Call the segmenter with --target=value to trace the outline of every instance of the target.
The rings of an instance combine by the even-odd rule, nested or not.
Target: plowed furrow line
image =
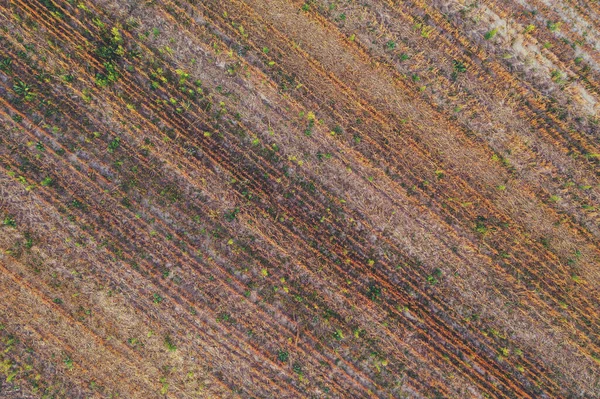
[[[541,154],[533,146],[526,146],[527,153],[531,155],[529,159],[537,159],[536,163],[543,166],[546,170],[550,165],[554,173],[561,174],[560,170],[556,164],[556,161]],[[462,94],[467,97],[461,100],[461,104],[468,103],[467,107],[474,107],[479,110],[483,106],[484,115],[489,119],[493,119],[494,110],[486,106],[484,101],[469,93],[463,92]],[[381,64],[390,69],[398,68],[400,71],[402,67],[397,61],[391,60],[385,56],[378,56],[374,55],[372,50],[362,48],[362,41],[355,44],[369,55],[371,59],[381,59]],[[465,57],[457,51],[453,54],[454,47],[446,47],[440,57],[445,57],[444,63],[450,66],[453,60],[460,60]],[[499,93],[498,96],[509,96],[508,92],[504,93],[498,88],[495,79],[480,79],[481,84],[489,88],[485,92],[492,93]],[[443,86],[453,87],[460,84],[460,82],[452,82],[444,75],[440,75],[437,79],[446,83],[438,83]],[[397,36],[390,32],[382,21],[382,25],[378,26],[378,31],[390,38]],[[560,187],[556,183],[549,179],[544,179],[544,184],[554,186],[547,191],[560,192]],[[440,60],[428,60],[429,67],[433,67],[440,64]],[[534,186],[538,185],[542,181],[528,179],[528,183]],[[441,40],[436,41],[436,45],[442,45],[438,42],[446,43],[445,37],[442,35]],[[584,197],[592,197],[592,189],[584,193]],[[316,17],[320,20],[326,18],[317,13]],[[391,12],[393,15],[396,10],[386,9],[386,12]],[[427,46],[430,42],[425,40],[422,46]],[[478,135],[487,141],[487,137],[485,135]],[[403,18],[403,16],[397,15],[397,19]],[[407,20],[407,24],[415,21]],[[469,63],[465,58],[462,62]],[[597,195],[594,201],[599,201]],[[436,50],[432,50],[427,54],[430,54]],[[580,220],[582,214],[578,213]],[[329,23],[324,21],[324,24],[329,25]],[[397,42],[402,42],[399,37]],[[498,151],[497,146],[494,150]],[[588,179],[585,184],[588,184]]]
[[[73,194],[77,193],[77,197],[81,199],[81,193],[85,191],[80,188],[75,188],[76,184],[74,186],[69,188]],[[135,237],[134,228],[130,227],[129,234],[123,232],[121,236],[125,239],[127,237]],[[233,292],[239,296],[241,296],[241,292],[243,292],[243,287],[238,287],[238,290]],[[268,331],[268,325],[274,325],[275,321],[273,321],[264,327],[265,331]],[[213,303],[210,307],[212,309],[217,308],[217,303]],[[167,258],[161,258],[162,263],[167,262],[170,260]],[[209,273],[215,269],[207,269],[204,273]],[[310,358],[314,357],[318,359],[320,357],[316,355],[312,355],[312,357],[306,357]],[[102,237],[104,234],[97,232],[98,236]],[[173,254],[177,260],[180,257],[176,254]],[[197,264],[193,259],[188,259],[191,261]],[[72,169],[70,173],[72,174],[75,169]],[[113,231],[118,230],[114,226]],[[293,333],[289,331],[289,335],[293,335]],[[277,341],[277,337],[273,337],[274,340]],[[130,218],[124,218],[121,220],[126,220]],[[194,306],[190,305],[190,308],[195,308]],[[327,360],[328,363],[331,363],[331,360]],[[91,199],[91,195],[86,198]],[[153,270],[151,266],[149,271]],[[117,224],[113,222],[113,226]],[[89,183],[95,183],[90,181]],[[109,236],[105,238],[111,238]],[[132,247],[130,250],[134,250]],[[161,292],[160,290],[156,292]],[[102,178],[101,176],[98,177]]]
[[[133,61],[142,70],[125,69],[114,89],[92,89],[97,100],[106,102],[105,116],[96,114],[90,119],[84,115],[95,108],[87,105],[82,110],[69,94],[87,96],[88,90],[77,89],[101,67],[102,57],[96,57],[90,45],[87,50],[78,47],[78,40],[87,37],[93,41],[99,30],[85,28],[85,22],[70,18],[84,13],[65,3],[67,18],[41,22],[42,29],[62,41],[67,54],[58,57],[58,73],[74,58],[80,69],[86,64],[92,74],[84,73],[68,90],[35,83],[34,90],[41,89],[34,101],[17,100],[10,90],[14,80],[1,75],[4,110],[2,119],[12,126],[11,117],[19,128],[6,130],[11,139],[0,139],[0,143],[15,140],[2,149],[2,159],[13,171],[22,171],[21,182],[40,181],[44,173],[57,172],[61,183],[56,189],[40,188],[43,196],[52,195],[45,203],[50,209],[67,213],[90,238],[97,235],[108,248],[100,251],[131,262],[143,259],[141,269],[127,276],[127,281],[112,279],[127,291],[141,293],[142,315],[160,323],[160,313],[152,314],[151,289],[170,290],[167,304],[175,308],[162,309],[167,321],[185,327],[177,329],[183,344],[194,346],[184,329],[199,329],[196,317],[181,316],[186,322],[177,322],[175,313],[189,305],[192,312],[205,307],[211,310],[202,314],[202,327],[208,330],[202,337],[213,344],[223,335],[229,346],[217,346],[244,358],[242,367],[253,367],[267,356],[269,365],[264,376],[256,379],[256,369],[243,375],[250,375],[258,385],[255,387],[241,381],[245,393],[263,393],[271,380],[277,382],[268,392],[277,395],[303,392],[310,384],[316,393],[326,383],[331,388],[330,395],[357,392],[365,396],[380,396],[393,385],[391,377],[403,372],[397,361],[409,361],[415,371],[424,363],[437,363],[437,366],[417,377],[409,374],[413,386],[427,391],[427,394],[450,396],[461,391],[458,380],[496,397],[518,395],[533,398],[542,392],[556,396],[571,389],[559,384],[576,384],[573,372],[558,377],[556,384],[547,368],[548,364],[569,367],[580,359],[583,377],[593,377],[590,355],[597,356],[597,314],[594,301],[595,267],[590,258],[597,255],[597,229],[587,228],[577,217],[581,211],[569,210],[569,216],[559,214],[574,203],[565,201],[555,207],[543,199],[559,186],[547,180],[531,188],[527,188],[526,177],[515,186],[527,188],[526,192],[517,194],[511,203],[503,206],[502,195],[476,192],[511,173],[496,165],[488,177],[482,158],[492,153],[487,145],[473,139],[464,124],[445,121],[447,113],[436,111],[435,106],[418,113],[450,129],[450,135],[436,139],[433,129],[410,122],[409,139],[393,139],[392,132],[401,115],[393,114],[404,100],[424,104],[418,94],[399,95],[412,87],[404,82],[387,85],[386,71],[375,72],[370,78],[366,68],[372,54],[348,41],[338,28],[331,29],[327,20],[316,17],[323,26],[313,24],[312,14],[299,13],[299,18],[287,21],[279,17],[292,8],[287,2],[235,1],[217,6],[215,2],[198,5],[219,21],[205,32],[218,32],[215,42],[207,35],[217,57],[212,60],[210,49],[203,54],[216,64],[208,63],[211,88],[220,79],[217,48],[241,49],[238,57],[266,77],[264,86],[251,74],[222,81],[233,92],[221,93],[220,86],[206,98],[178,116],[167,102],[180,90],[175,82],[167,82],[155,92],[141,93],[139,84],[148,85],[147,65],[124,57],[119,69]],[[309,163],[304,169],[290,160],[281,162],[274,143],[272,154],[260,141],[268,135],[260,133],[273,117],[278,127],[293,125],[292,130],[301,134],[301,124],[292,117],[288,106],[297,109],[317,105],[326,118],[341,121],[346,131],[367,137],[360,146],[334,145],[319,125],[304,149],[298,139],[276,136],[265,141],[283,144],[286,155],[299,151],[306,158],[321,148],[340,150],[331,162]],[[497,314],[483,305],[485,321],[478,325],[499,326],[517,334],[515,344],[526,344],[528,372],[519,375],[515,368],[495,356],[498,343],[513,347],[508,337],[493,337],[460,320],[460,313],[468,313],[470,304],[477,308],[477,299],[444,289],[466,287],[466,293],[484,289],[485,295],[500,294],[493,301],[501,308]],[[296,333],[296,346],[301,332],[293,309],[299,309],[303,324],[312,317],[308,333],[302,336],[302,354],[310,356],[311,371],[318,361],[333,371],[322,376],[318,370],[316,380],[305,385],[301,375],[297,384],[290,375],[291,360],[285,368],[274,359],[278,347],[284,347],[285,334]],[[292,306],[290,310],[283,303],[295,303],[282,292],[273,294],[269,282],[281,276],[281,283],[294,259],[294,276],[298,273],[309,280],[325,279],[326,281],[307,284],[316,298],[322,286],[324,299],[310,299],[305,305]],[[267,111],[263,119],[251,115],[249,122],[235,122],[229,106],[212,115],[209,108],[195,109],[209,103],[207,100],[227,98],[230,94],[239,111],[256,98],[243,99],[245,92],[263,96]],[[430,166],[443,159],[460,182],[442,182],[429,189],[425,183],[416,189],[418,200],[403,186],[432,175],[422,164],[412,171],[409,162],[417,160]],[[540,225],[541,235],[550,234],[545,232],[554,220],[565,217],[571,224],[560,226],[551,235],[552,240],[562,235],[557,248],[536,253],[527,244],[537,217],[547,213],[549,218]],[[423,280],[427,270],[438,264],[437,253],[454,265],[440,264],[445,270],[482,271],[484,279],[473,282],[464,277],[442,279],[442,284],[431,288]],[[374,322],[373,335],[366,341],[368,348],[342,338],[337,344],[327,331],[338,326],[344,331],[357,323],[352,321],[353,312],[360,316],[359,326],[367,327]],[[160,5],[165,8],[169,28],[187,27],[195,46],[198,43],[193,31],[205,29],[186,19],[189,8],[167,0]],[[483,217],[514,224],[497,232],[479,236],[470,231],[469,219]],[[280,75],[303,73],[310,84],[288,95],[275,92]],[[247,262],[232,238],[227,245],[220,241],[224,234],[239,238],[239,226],[251,243],[252,274],[237,268]],[[295,29],[312,25],[317,33],[313,36],[324,39],[306,52],[290,41]],[[268,304],[250,305],[247,310],[239,303],[248,278],[258,277],[260,300]],[[107,152],[102,151],[102,144],[113,146],[107,134],[92,145],[82,137],[92,134],[98,126],[119,132],[121,145]],[[393,360],[390,367],[376,373],[366,359],[369,350],[383,348],[384,356]],[[556,286],[553,279],[569,279],[570,271],[589,266],[589,283]],[[175,264],[177,277],[184,276],[185,284],[177,287],[158,275],[162,263]],[[271,55],[288,51],[292,57],[270,69],[261,63],[270,58],[260,52],[264,44],[273,50]],[[26,54],[36,48],[29,42],[17,55],[22,61],[16,61],[19,77],[30,80],[24,71],[29,69],[31,56]],[[581,264],[567,268],[560,260],[570,254],[568,246],[586,246]],[[172,200],[180,203],[175,208],[162,195],[161,185],[168,185],[179,193],[192,194],[193,201]],[[70,114],[50,119],[33,107],[58,99],[57,108]],[[455,383],[439,388],[421,382],[451,371],[459,375]],[[527,298],[512,305],[524,317],[518,324],[521,330],[510,328],[514,311],[501,305],[514,296]],[[219,368],[228,374],[225,378],[220,370],[215,377],[235,391],[244,392],[230,375],[232,368],[229,362]],[[23,15],[18,7],[14,19],[48,16],[48,10],[42,11],[42,2],[30,6]],[[236,219],[222,226],[216,219],[228,206],[242,204]],[[215,239],[197,234],[198,231],[188,219],[198,213],[203,227],[215,228]],[[138,152],[145,140],[158,140],[161,137],[171,140],[167,145],[154,145],[152,157]],[[320,310],[303,310],[311,305],[343,310],[330,320],[319,321]],[[428,235],[435,238],[422,248],[426,267],[408,256]],[[239,313],[241,322],[222,323],[213,319],[222,310]],[[565,354],[565,360],[555,361],[556,353],[541,353],[559,344],[557,336],[569,335],[558,353]],[[171,68],[184,64],[179,56],[162,57],[169,77],[174,76]],[[422,149],[416,154],[397,163],[369,151],[398,156],[411,152],[414,147]],[[496,262],[495,256],[514,241],[512,260]],[[568,296],[577,309],[563,312],[551,307]],[[489,201],[468,207],[445,195],[457,194],[460,201],[475,193],[475,201]],[[217,257],[202,261],[187,251],[198,247]],[[358,166],[358,177],[355,181],[335,168]],[[42,131],[32,127],[32,121],[58,123],[51,135],[45,125]],[[52,143],[45,155],[39,141],[37,154],[27,138],[41,138],[42,143]],[[336,287],[355,284],[356,299],[346,292],[327,292]],[[343,61],[332,66],[332,59],[319,51],[341,51]],[[544,340],[537,348],[524,328],[540,332]],[[384,303],[370,297],[371,283],[384,292]],[[469,147],[477,161],[471,171],[463,165]],[[351,58],[359,65],[354,73],[345,73],[343,66]],[[406,271],[398,272],[393,265],[397,259],[408,259]],[[248,19],[265,11],[265,7],[280,7],[279,13]],[[255,266],[267,265],[272,272],[262,280]],[[400,185],[389,172],[410,171]],[[255,326],[260,333],[256,340],[246,337],[245,329]],[[551,119],[542,122],[559,136],[564,135]],[[450,155],[439,153],[444,143],[458,154],[455,160]],[[118,28],[125,17],[102,17]],[[418,317],[399,308],[406,303],[418,310]],[[198,281],[207,286],[200,294],[188,283]],[[150,236],[166,233],[167,241],[146,237],[144,233],[152,229]],[[367,117],[367,128],[346,118]],[[536,294],[521,292],[521,287],[541,286]],[[387,221],[387,207],[401,212]],[[257,309],[264,319],[255,320],[248,312]],[[16,50],[23,38],[7,39]],[[217,283],[204,275],[217,269]],[[365,176],[369,173],[381,179],[369,184]],[[232,21],[224,11],[241,11]],[[414,202],[426,215],[415,217]],[[195,143],[190,157],[178,160]],[[335,195],[353,199],[351,207]],[[167,50],[142,50],[155,56]],[[291,294],[304,294],[296,283]],[[369,136],[370,127],[385,127]],[[560,168],[564,158],[559,157],[553,167]],[[130,101],[140,108],[129,113]],[[52,292],[55,288],[48,284],[39,286]],[[186,229],[191,226],[196,235],[188,236]],[[159,200],[147,203],[143,195]],[[277,104],[277,109],[266,107],[272,101]],[[132,35],[125,33],[127,48]],[[238,22],[251,27],[244,32]],[[243,189],[256,194],[252,200]],[[206,184],[203,173],[215,187]],[[521,212],[535,206],[529,215]],[[407,350],[409,340],[417,345]],[[518,273],[525,272],[523,285]],[[446,219],[439,227],[436,219]],[[209,355],[213,362],[221,356]],[[402,142],[412,146],[400,149]],[[251,87],[259,83],[258,93]],[[339,179],[326,180],[329,174]],[[132,126],[121,130],[119,124]],[[340,35],[327,40],[328,34]],[[138,174],[138,162],[144,170]],[[210,187],[210,195],[201,192]],[[311,35],[297,35],[303,40]],[[324,97],[332,102],[326,107]],[[355,308],[355,300],[363,303]]]
[[[598,50],[586,43],[585,38],[575,33],[571,30],[562,29],[560,37],[555,34],[544,26],[542,26],[529,33],[529,36],[536,38],[538,43],[552,43],[551,49],[545,49],[544,53],[551,56],[551,60],[559,66],[561,70],[570,72],[574,76],[580,79],[590,91],[594,93],[597,100],[600,94],[599,74],[593,67],[584,75],[573,66],[576,55],[575,49],[568,43],[562,42],[561,37],[565,37],[572,43],[578,42],[577,46],[583,49],[586,54],[598,64],[600,64],[600,53]],[[509,16],[505,7],[498,6],[493,2],[486,4],[489,8],[494,10],[495,13],[503,18],[509,18],[519,22],[522,26],[526,26],[532,21],[525,14],[530,11],[517,2],[513,1],[511,9],[517,9],[519,12],[512,11]],[[550,9],[540,1],[532,0],[528,0],[528,3],[534,6],[537,11],[546,17],[546,21],[558,22],[564,18],[560,14]],[[582,19],[587,19],[585,14],[581,14]]]
[[[529,116],[538,115],[537,123],[541,128],[546,125],[546,118],[550,118],[553,125],[538,132],[549,135],[554,139],[563,138],[562,145],[570,151],[583,152],[592,150],[598,146],[590,142],[593,137],[585,138],[570,129],[568,125],[552,114],[547,112],[550,104],[546,101],[539,91],[533,89],[534,82],[528,83],[516,79],[504,65],[492,59],[485,65],[496,73],[501,70],[503,73],[496,75],[496,78],[490,77],[479,65],[482,61],[490,58],[488,53],[480,47],[479,62],[473,62],[465,59],[474,71],[478,72],[482,82],[484,77],[495,82],[507,84],[521,94],[526,101],[521,101],[522,105],[530,110]],[[450,33],[452,38],[461,42],[469,42],[468,37],[460,40],[463,30],[458,26],[454,26],[443,17],[434,7],[419,0],[409,3],[402,3],[394,2],[394,8],[400,10],[413,4],[420,13],[425,12],[432,17],[437,25],[444,28],[445,32]],[[447,49],[452,47],[451,41],[445,40],[445,35],[440,35],[441,43],[445,44]],[[582,148],[573,148],[572,141],[574,141]],[[591,169],[591,172],[598,174],[597,170]],[[548,141],[555,146],[555,140]]]
[[[103,356],[107,354],[115,356],[121,365],[126,366],[130,371],[127,373],[120,373],[119,378],[127,381],[128,386],[135,387],[135,391],[142,392],[147,396],[151,391],[144,389],[152,384],[146,379],[139,379],[137,375],[130,370],[137,370],[136,365],[131,362],[131,358],[125,356],[125,352],[132,356],[131,350],[125,350],[117,351],[114,347],[106,345],[104,341],[93,333],[89,328],[78,321],[72,318],[61,308],[57,305],[51,302],[46,293],[33,286],[31,282],[24,279],[22,275],[16,274],[0,261],[0,267],[3,277],[10,279],[20,288],[27,291],[33,298],[66,322],[68,320],[72,327],[77,329],[84,336],[91,339],[94,345],[98,348],[104,348],[106,352]],[[93,367],[87,370],[82,363],[83,372],[91,376],[102,379],[105,384],[116,386],[112,384],[114,380],[109,376],[104,374],[102,370],[111,370],[112,368],[108,364],[96,363],[88,363],[85,365]],[[68,353],[77,353],[78,350],[74,347],[63,341],[62,337],[57,336],[49,331],[45,331],[45,336],[54,341]],[[43,313],[35,313],[34,309],[29,307],[32,316],[37,320],[44,320]],[[14,311],[8,310],[7,314],[13,314]],[[87,341],[88,345],[91,343]]]
[[[165,330],[162,323],[169,320],[172,325],[176,325],[175,320],[168,317],[156,315],[157,307],[149,302],[140,299],[150,297],[152,292],[165,292],[159,289],[151,290],[152,287],[147,284],[143,274],[138,276],[142,279],[132,277],[130,273],[121,274],[119,269],[112,273],[111,270],[98,272],[105,276],[106,280],[110,281],[112,285],[127,294],[129,303],[136,309],[140,311],[147,316],[146,322],[151,329],[150,331],[156,331]],[[109,255],[113,255],[108,249],[104,249],[104,254],[110,256],[104,256],[96,254],[98,261],[109,265],[117,260]],[[217,378],[215,382],[222,387],[229,391],[235,390],[235,383],[222,381]],[[51,209],[59,209],[62,204],[51,200],[41,200]],[[218,347],[217,340],[211,340],[198,334],[198,338],[203,338],[204,342],[212,343],[213,347]],[[205,320],[203,320],[203,324],[198,326],[197,322],[193,324],[194,331],[204,331],[204,328]],[[96,284],[101,286],[105,285],[105,281],[101,280],[97,275],[93,275]],[[89,229],[79,229],[79,231],[91,238]],[[209,365],[219,364],[220,359],[213,359]],[[127,276],[124,287],[122,281],[118,280],[119,275],[122,279]],[[196,353],[202,356],[207,357],[208,353]],[[10,160],[6,158],[6,163],[10,166]],[[147,293],[147,296],[140,296],[140,293]],[[58,226],[53,231],[59,230],[62,227]],[[194,348],[195,344],[190,344],[189,347]],[[49,196],[45,198],[53,198],[53,196]],[[235,350],[230,353],[236,354]],[[77,238],[71,236],[72,240]],[[16,169],[17,165],[12,165]],[[101,244],[99,248],[104,248]]]
[[[483,191],[484,189],[484,191],[488,189],[486,188],[482,188]],[[549,194],[544,195],[547,197],[549,197]],[[540,251],[543,252],[545,251]],[[532,255],[534,255],[533,253]]]
[[[507,235],[513,234],[508,232],[507,231]],[[530,254],[527,254],[527,256],[531,256],[531,252]],[[553,259],[556,261],[556,258]],[[555,190],[558,191],[558,190],[559,189]],[[538,245],[540,244],[535,244]],[[530,259],[529,257],[528,259]]]
[[[83,128],[83,127],[82,126],[82,128]],[[242,290],[242,292],[243,292],[243,291]]]

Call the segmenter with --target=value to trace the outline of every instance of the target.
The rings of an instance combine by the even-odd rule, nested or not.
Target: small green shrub
[[[164,339],[164,343],[168,350],[172,352],[176,351],[177,349],[177,347],[174,343],[169,335],[166,335]]]
[[[72,370],[74,366],[73,363],[72,359],[68,356],[66,356],[63,360],[64,363],[67,369]]]
[[[108,152],[110,153],[114,153],[114,152],[120,145],[120,137],[116,137],[109,143],[108,148]]]
[[[460,73],[465,73],[467,70],[466,66],[461,61],[455,60],[453,62],[453,68],[455,72]]]
[[[554,32],[560,30],[560,28],[562,24],[561,22],[557,22],[547,21],[547,27],[550,31]]]
[[[288,361],[289,357],[289,353],[287,351],[281,350],[277,352],[279,353],[278,354],[277,357],[279,361],[284,362],[284,363]]]
[[[240,210],[238,207],[237,207],[232,210],[224,214],[224,218],[229,222],[233,222],[236,218],[236,217]]]
[[[371,300],[375,301],[380,299],[382,291],[380,287],[376,285],[373,284],[369,286],[368,290],[367,295]]]
[[[159,304],[163,302],[164,298],[158,294],[156,293],[154,293],[153,296],[153,301],[155,304]]]
[[[490,40],[495,37],[498,32],[498,29],[495,28],[487,32],[484,36],[484,37],[486,40]]]
[[[15,219],[9,216],[8,216],[6,217],[5,217],[2,224],[6,226],[12,227],[16,227],[16,223]]]
[[[31,89],[29,85],[24,82],[20,80],[16,80],[16,81],[13,86],[13,89],[16,94],[20,96],[26,101],[31,101],[36,95]]]
[[[336,329],[336,330],[333,334],[334,339],[340,341],[345,338],[344,337],[343,333],[340,329]]]

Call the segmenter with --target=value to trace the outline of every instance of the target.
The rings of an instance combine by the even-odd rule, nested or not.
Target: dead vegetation
[[[600,4],[575,1],[454,2],[205,0],[143,2],[26,0],[0,0],[0,293],[0,393],[1,397],[130,398],[261,397],[600,398],[600,245],[600,146],[597,30]]]

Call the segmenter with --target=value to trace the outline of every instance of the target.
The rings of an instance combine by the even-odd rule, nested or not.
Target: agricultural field
[[[587,0],[0,0],[0,398],[171,398],[600,398],[600,1]]]

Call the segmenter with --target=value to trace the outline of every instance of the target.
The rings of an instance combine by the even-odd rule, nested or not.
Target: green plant
[[[114,152],[120,145],[120,137],[116,137],[109,143],[108,148],[108,152],[110,153],[114,153]]]
[[[441,278],[443,274],[440,268],[435,268],[430,276],[429,274],[426,279],[429,284],[434,285],[438,283]]]
[[[310,137],[312,134],[312,132],[315,122],[314,118],[310,118],[312,119],[309,119],[307,128],[304,131],[305,136]],[[311,114],[310,112],[309,115]]]
[[[371,300],[375,301],[379,300],[380,297],[382,292],[381,288],[378,286],[373,284],[369,286],[368,290],[367,295]]]
[[[284,363],[288,361],[289,357],[289,353],[287,351],[281,350],[279,351],[277,356],[279,361],[284,362]]]
[[[0,70],[4,71],[4,72],[8,73],[11,71],[12,67],[12,59],[8,58],[0,58]]]
[[[454,60],[453,63],[453,68],[455,72],[460,73],[465,73],[467,70],[467,68],[462,61]]]
[[[343,333],[340,329],[336,329],[336,330],[333,334],[334,339],[340,341],[345,338],[344,337]]]
[[[164,339],[164,343],[168,350],[172,352],[173,352],[177,350],[177,346],[174,343],[169,335],[166,335]]]
[[[343,134],[343,130],[341,126],[337,125],[332,129],[332,135],[339,135]]]
[[[498,32],[498,29],[495,28],[485,33],[484,38],[487,40],[489,40],[495,37]]]
[[[82,202],[76,199],[73,199],[69,205],[74,208],[79,209],[85,210],[86,209],[86,205]]]
[[[9,216],[6,216],[3,221],[3,225],[11,227],[16,227],[16,223],[15,219]]]
[[[435,29],[434,27],[421,23],[416,23],[415,27],[420,33],[421,37],[425,38],[429,38],[431,34]]]
[[[41,3],[47,8],[51,15],[59,19],[64,17],[64,15],[60,9],[50,0],[41,0]]]
[[[104,87],[108,86],[110,82],[109,81],[105,75],[101,74],[96,74],[95,77],[95,84],[100,87]]]
[[[33,239],[30,232],[27,232],[24,234],[25,242],[24,244],[25,248],[30,249],[33,247]]]
[[[477,232],[483,235],[485,235],[488,231],[488,229],[485,223],[485,218],[484,218],[480,216],[476,219],[476,223],[474,229]]]
[[[105,73],[97,73],[95,76],[95,83],[100,87],[104,87],[108,86],[117,81],[120,75],[116,68],[116,65],[111,62],[106,62],[103,64],[106,70]]]
[[[466,73],[467,69],[463,62],[454,59],[453,64],[453,71],[451,75],[451,79],[454,81],[458,78],[458,74],[461,73]]]
[[[156,293],[154,293],[153,296],[153,301],[155,304],[159,304],[163,302],[164,298],[158,294]]]
[[[68,356],[66,356],[63,360],[64,363],[67,368],[67,369],[72,370],[74,366],[73,363],[72,359]]]
[[[547,28],[552,32],[560,30],[560,28],[562,24],[562,22],[557,22],[547,21]]]
[[[227,221],[230,222],[234,221],[236,218],[236,217],[240,210],[238,207],[237,207],[232,210],[228,212],[225,212],[224,216]]]
[[[225,312],[221,312],[217,317],[217,322],[229,322],[233,323],[234,321],[229,313]]]
[[[169,385],[167,382],[166,376],[165,378],[164,376],[160,378],[159,381],[161,384],[161,389],[160,391],[161,395],[166,395],[168,391]]]
[[[26,101],[29,101],[33,99],[36,95],[26,83],[20,80],[16,80],[16,81],[13,86],[13,90]]]
[[[296,362],[294,362],[292,366],[293,371],[297,374],[302,375],[302,365],[300,363]]]
[[[562,72],[558,70],[553,70],[551,73],[551,80],[558,84],[563,84],[567,82],[567,81]]]

